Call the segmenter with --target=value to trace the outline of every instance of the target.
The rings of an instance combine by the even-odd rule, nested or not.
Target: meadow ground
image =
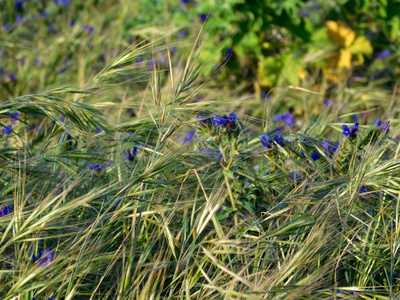
[[[248,7],[241,1],[223,1],[215,7],[211,2],[177,1],[0,1],[0,123],[2,127],[0,157],[0,299],[398,299],[400,292],[400,169],[398,77],[398,38],[392,1],[372,1],[352,13],[344,2],[338,17],[331,12],[340,10],[328,1],[273,1]],[[259,5],[268,17],[269,27],[248,21],[238,12],[247,9],[253,21],[265,17],[254,12]],[[380,13],[391,21],[387,31],[381,28]],[[239,29],[245,23],[251,34],[242,36]],[[302,21],[291,15],[293,4]],[[341,21],[353,22],[354,30]]]

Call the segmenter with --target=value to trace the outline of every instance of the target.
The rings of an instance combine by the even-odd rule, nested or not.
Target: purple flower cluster
[[[312,154],[311,153],[311,158],[315,161],[320,159],[321,158],[319,154],[314,150]]]
[[[276,122],[285,122],[283,123],[290,126],[295,125],[295,119],[293,115],[288,111],[287,111],[283,114],[278,114],[274,116],[273,121]]]
[[[342,126],[343,130],[343,134],[345,137],[350,139],[351,140],[353,139],[358,135],[356,134],[359,128],[359,123],[355,123],[351,129],[346,125],[344,125]]]
[[[205,118],[204,120],[204,116],[198,115],[196,117],[197,119],[201,119],[200,122],[203,123],[209,123],[209,122],[217,126],[227,125],[225,126],[230,127],[236,121],[237,115],[235,112],[232,112],[229,116],[225,115],[221,116],[222,115],[216,115],[215,117],[209,118]]]
[[[13,123],[17,123],[19,121],[21,113],[18,111],[10,111],[9,113],[10,117],[10,121]]]
[[[95,29],[94,27],[89,25],[85,25],[83,28],[83,31],[89,34],[93,34],[95,30]]]
[[[190,130],[192,131],[188,131],[183,141],[183,144],[187,144],[191,142],[196,132],[195,130]]]
[[[386,121],[383,125],[381,119],[382,118],[378,118],[375,122],[374,125],[380,127],[381,130],[387,134],[389,132],[390,126],[390,121]]]
[[[380,52],[377,53],[375,57],[375,59],[380,60],[386,59],[386,58],[390,56],[391,52],[390,54],[390,50],[386,49],[387,50],[384,50]]]
[[[134,160],[137,154],[137,149],[138,151],[137,147],[135,147],[131,150],[129,149],[124,151],[123,154],[123,158],[129,160],[131,163]]]
[[[9,119],[11,123],[18,123],[18,122],[20,118],[21,112],[17,111],[9,111]],[[10,135],[13,131],[13,127],[12,124],[10,124],[3,128],[2,133],[6,135]]]
[[[2,131],[2,133],[6,135],[10,135],[12,133],[13,129],[11,124],[9,125],[7,125]]]
[[[261,136],[261,140],[260,141],[263,147],[272,148],[272,147],[274,144],[274,143],[281,146],[282,147],[284,147],[286,142],[281,134],[276,134],[272,139],[267,135],[265,134]]]
[[[90,163],[89,168],[90,169],[95,171],[99,173],[103,171],[105,168],[105,166],[100,164],[94,163]]]
[[[48,248],[48,249],[43,252],[43,254],[40,250],[39,253],[37,255],[33,255],[32,258],[32,262],[38,261],[38,266],[40,267],[48,265],[53,261],[55,254],[56,253],[52,252],[52,248]]]
[[[69,0],[53,0],[53,2],[57,5],[61,7],[68,7],[71,3],[71,1]]]
[[[334,144],[326,140],[323,140],[322,142],[322,146],[324,147],[326,151],[325,152],[326,155],[333,154],[336,152],[339,146],[339,141]]]
[[[4,206],[2,206],[0,210],[0,217],[3,217],[12,213],[10,206],[6,205]]]
[[[237,113],[233,112],[228,116],[224,115],[225,116],[217,115],[212,119],[213,124],[214,124],[217,126],[225,125],[229,123],[234,123],[236,119],[236,114]]]
[[[330,100],[326,98],[325,100],[324,98],[323,104],[327,107],[331,106],[333,102]]]

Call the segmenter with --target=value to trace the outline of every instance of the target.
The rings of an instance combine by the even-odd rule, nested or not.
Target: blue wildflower
[[[368,199],[372,199],[373,196],[377,197],[378,195],[374,192],[369,192],[367,187],[365,185],[360,187],[359,188],[360,193],[366,193],[367,195],[364,194],[363,197],[363,198]]]
[[[381,130],[385,132],[386,133],[388,133],[390,128],[390,121],[388,121],[386,122],[380,126]]]
[[[352,114],[352,118],[354,122],[358,122],[359,120],[359,115],[358,114],[354,114],[353,116]]]
[[[335,153],[339,146],[339,142],[336,142],[336,143],[332,145],[332,143],[326,140],[323,140],[322,143],[323,146],[326,150],[326,155],[327,155]]]
[[[42,253],[40,250],[37,255],[32,255],[32,262],[35,262],[36,261],[41,257]]]
[[[225,55],[223,59],[224,61],[228,61],[231,57],[233,54],[233,49],[230,47],[225,50]]]
[[[262,135],[260,140],[263,146],[263,147],[272,148],[273,140],[268,137],[268,135]]]
[[[269,100],[271,99],[271,95],[268,94],[264,91],[262,91],[260,95],[260,98],[263,100]]]
[[[71,1],[69,0],[53,0],[53,2],[59,6],[64,7],[68,7],[71,3]]]
[[[330,141],[324,140],[322,142],[323,147],[327,150],[329,151],[329,150],[331,143],[329,142]]]
[[[10,73],[9,75],[8,73],[9,80],[12,82],[16,82],[17,80],[17,78],[15,74],[14,73]]]
[[[222,116],[220,115],[216,115],[212,120],[213,123],[218,126],[225,125],[229,120],[229,119],[226,115]]]
[[[95,30],[95,28],[91,26],[87,25],[86,24],[83,28],[83,31],[87,32],[89,34],[93,34]]]
[[[8,135],[10,135],[12,131],[13,130],[12,125],[8,125],[3,129],[2,133],[3,131],[3,134]]]
[[[38,17],[41,18],[45,19],[49,17],[49,13],[45,11],[46,12],[40,13],[39,13]]]
[[[67,120],[65,116],[61,115],[60,120],[61,122],[65,122]]]
[[[199,17],[200,20],[203,24],[207,19],[207,15],[205,14],[200,14]]]
[[[285,128],[282,126],[278,126],[277,128],[272,131],[272,133],[283,130]]]
[[[100,173],[101,172],[104,170],[105,166],[100,164],[92,163],[90,163],[89,168],[90,169]]]
[[[276,134],[278,135],[275,135],[273,139],[275,140],[273,141],[283,147],[285,146],[285,141],[282,135],[280,134]]]
[[[216,152],[217,156],[219,154],[218,158],[218,162],[222,162],[221,161],[223,158],[223,156],[219,148],[218,150],[217,148]]]
[[[66,72],[67,68],[68,67],[64,67],[58,70],[58,74],[64,74]]]
[[[148,71],[152,71],[154,68],[158,66],[158,61],[153,61],[155,60],[151,59],[148,61]]]
[[[351,129],[346,125],[343,125],[343,135],[348,138],[349,137],[351,133]]]
[[[4,206],[2,206],[0,210],[0,217],[7,216],[5,215],[11,214],[12,211],[11,210],[10,206],[6,205]]]
[[[40,267],[44,266],[49,265],[54,258],[55,255],[54,252],[50,252],[53,250],[50,248],[48,248],[40,257],[40,259],[38,261],[38,266]]]
[[[202,118],[204,118],[204,117],[200,115],[196,115],[197,120],[198,119],[202,119],[204,120],[200,120],[201,123],[208,123],[206,122],[211,121],[211,118],[208,118],[204,119]]]
[[[23,7],[23,5],[24,1],[14,1],[14,5],[16,9],[22,9]]]
[[[165,66],[166,64],[167,66],[167,57],[163,54],[161,54],[159,60],[158,60],[160,64]]]
[[[183,142],[183,144],[187,144],[188,143],[192,140],[196,132],[197,131],[192,130],[194,131],[188,131],[185,138]]]
[[[274,116],[273,121],[278,122],[284,122],[284,124],[289,125],[291,125],[290,126],[295,124],[295,120],[294,118],[289,111],[287,111],[283,114],[278,114]]]
[[[132,162],[135,158],[137,154],[137,149],[138,151],[137,147],[135,147],[131,150],[129,149],[123,152],[123,158],[128,160]]]
[[[21,112],[17,111],[10,111],[9,114],[10,114],[10,118],[11,122],[15,122],[14,123],[18,122],[18,121],[20,118]]]
[[[311,153],[311,158],[315,161],[320,159],[321,158],[319,154],[314,150],[312,154]]]
[[[338,141],[332,146],[331,150],[331,154],[332,153],[336,152],[339,147],[339,141]]]
[[[59,32],[57,31],[56,28],[54,24],[50,24],[48,27],[48,30],[53,33],[56,34]]]
[[[343,135],[348,138],[352,139],[356,137],[356,133],[359,127],[359,123],[355,123],[352,128],[351,130],[347,125],[343,125]]]
[[[234,112],[232,112],[229,116],[229,120],[231,123],[235,122],[236,118],[237,118],[237,114]]]
[[[383,124],[382,123],[380,116],[375,122],[374,125],[380,127],[380,129],[386,133],[388,133],[390,128],[390,121],[388,121]]]
[[[390,54],[391,54],[389,50],[385,49],[387,50],[384,50],[380,52],[377,53],[375,57],[375,59],[380,60],[386,59],[386,58],[390,56]]]
[[[274,116],[273,119],[274,122],[282,122],[284,119],[283,114],[278,114]]]
[[[323,102],[326,107],[328,107],[332,105],[332,101],[328,99],[324,99],[324,101]]]
[[[186,37],[186,35],[184,31],[183,30],[179,31],[179,32],[177,36],[177,39],[178,41]]]

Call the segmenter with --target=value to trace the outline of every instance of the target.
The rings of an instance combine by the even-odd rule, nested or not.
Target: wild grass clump
[[[158,298],[215,299],[331,299],[335,297],[388,299],[400,291],[398,241],[400,167],[395,122],[374,121],[371,113],[363,124],[337,123],[336,119],[346,117],[338,110],[332,111],[333,103],[306,122],[290,111],[272,116],[275,100],[284,94],[275,93],[273,99],[252,104],[265,106],[263,119],[254,119],[244,113],[242,100],[228,102],[196,99],[201,84],[207,93],[207,80],[200,75],[201,65],[194,51],[181,71],[173,66],[162,71],[160,66],[150,70],[149,93],[143,95],[141,114],[127,121],[112,118],[101,107],[85,104],[85,99],[114,79],[113,66],[128,63],[138,56],[138,50],[130,49],[93,78],[82,92],[63,89],[18,97],[1,103],[2,126],[1,175],[1,299],[25,298],[86,299],[143,299]],[[301,92],[283,91],[291,97],[307,97],[311,103],[317,103],[320,96],[305,89]],[[129,103],[114,104],[115,117]],[[131,66],[124,66],[117,72],[125,72]]]
[[[20,63],[16,80],[3,80],[0,107],[1,144],[0,161],[0,299],[330,299],[396,299],[400,293],[399,216],[400,165],[398,137],[398,92],[368,82],[361,84],[344,71],[340,81],[334,83],[317,72],[302,79],[300,84],[272,88],[268,94],[250,94],[252,82],[232,83],[224,68],[233,53],[211,66],[206,59],[215,60],[215,53],[206,51],[201,36],[183,43],[179,28],[136,28],[133,33],[126,17],[130,9],[118,11],[121,6],[107,6],[101,1],[88,1],[83,15],[69,28],[57,24],[49,28],[66,33],[43,38],[47,31],[30,40],[29,45],[58,45],[64,49],[42,58],[47,65],[27,71],[27,65]],[[34,19],[38,26],[57,17],[66,24],[79,9],[65,0],[42,5],[53,9],[50,20]],[[21,47],[16,38],[27,29],[20,24],[6,35],[10,42],[4,45],[9,51]],[[93,14],[93,22],[116,38],[111,41],[89,24],[89,13]],[[37,9],[36,4],[22,1],[24,9]],[[14,18],[16,6],[9,5],[8,19]],[[68,57],[78,59],[79,63],[64,62]],[[49,66],[62,67],[56,75]],[[10,69],[14,64],[10,59],[5,66]],[[75,42],[65,48],[65,40]]]

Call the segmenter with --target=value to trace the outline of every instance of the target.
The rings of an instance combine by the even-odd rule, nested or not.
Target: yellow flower
[[[351,61],[352,55],[350,51],[345,49],[340,49],[340,53],[339,58],[337,63],[337,67],[340,68],[346,68],[351,67]]]
[[[335,43],[339,46],[339,53],[334,54],[330,56],[331,64],[341,69],[351,67],[353,58],[360,63],[364,61],[363,54],[368,55],[372,54],[373,50],[369,40],[362,36],[356,37],[355,32],[351,29],[347,27],[341,22],[331,21],[327,21],[326,24],[328,34],[331,39]]]
[[[340,22],[331,21],[327,21],[326,24],[328,30],[328,34],[331,39],[337,44],[342,47],[347,47],[351,45],[355,39],[355,32]]]

